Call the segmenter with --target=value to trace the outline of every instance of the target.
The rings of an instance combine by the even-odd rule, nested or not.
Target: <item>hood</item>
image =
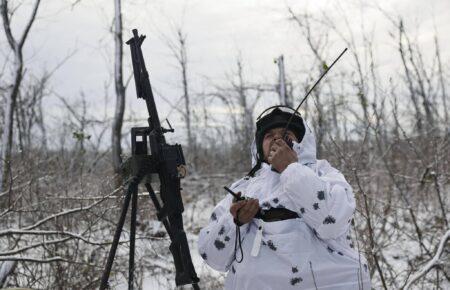
[[[297,154],[299,160],[298,162],[304,165],[316,164],[316,143],[314,134],[307,123],[304,120],[305,130],[305,135],[300,143],[293,142],[293,149]],[[254,138],[251,146],[252,166],[253,168],[256,164],[257,156],[256,142]],[[268,164],[264,163],[263,164]]]

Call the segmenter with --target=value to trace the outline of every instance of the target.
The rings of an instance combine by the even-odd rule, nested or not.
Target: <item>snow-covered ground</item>
[[[200,285],[202,289],[221,289],[225,275],[209,268],[203,261],[198,252],[197,243],[199,230],[207,224],[214,206],[226,193],[222,188],[246,173],[240,174],[221,174],[197,176],[190,176],[183,180],[183,195],[185,207],[184,222],[190,246],[192,259],[197,273],[201,280]],[[381,260],[385,277],[393,288],[401,288],[411,273],[410,263],[417,259],[423,259],[426,255],[414,237],[415,233],[414,227],[409,219],[407,209],[399,206],[395,208],[389,216],[378,215],[374,221],[375,227],[381,226],[383,220],[387,219],[384,229],[375,238],[380,249],[376,249]],[[175,273],[166,273],[157,274],[150,271],[144,273],[141,283],[144,290],[175,289],[174,279]],[[418,208],[418,219],[424,227],[427,223],[432,224],[431,216],[425,208]],[[431,233],[424,233],[424,243],[427,248],[432,248],[439,243],[439,235],[433,238]],[[174,269],[170,254],[166,251],[165,262],[157,261],[150,262],[168,269]],[[373,282],[374,289],[382,289],[382,284],[374,266],[372,266]],[[358,237],[358,245],[365,254],[369,255],[364,244],[368,237],[360,233]],[[363,229],[364,217],[359,210],[356,215],[354,227]],[[148,241],[140,241],[140,249],[145,248],[144,252],[150,252],[152,247]],[[424,278],[423,282],[416,285],[411,289],[431,289]],[[151,221],[154,232],[164,230],[163,226],[158,226],[159,222]],[[450,289],[449,280],[440,284],[438,289]],[[115,288],[121,290],[127,289],[126,281]],[[448,254],[443,260],[448,265]]]
[[[201,228],[206,225],[216,203],[227,194],[222,186],[229,186],[232,181],[241,176],[238,174],[234,173],[232,174],[217,174],[198,176],[199,175],[189,176],[182,181],[183,194],[185,210],[183,214],[185,229],[188,240],[193,263],[198,276],[201,280],[200,285],[202,289],[217,289],[218,285],[222,285],[225,275],[210,268],[203,260],[199,254],[197,244],[198,238],[198,234]],[[142,290],[163,290],[175,288],[175,273],[169,273],[157,274],[146,272],[142,280]],[[151,242],[145,241],[139,241],[140,254],[153,251]],[[174,266],[170,254],[166,248],[167,260],[160,266],[174,270]],[[160,222],[156,221],[150,221],[153,233],[165,230]],[[126,281],[116,286],[116,290],[123,290],[128,289],[127,282]],[[152,261],[156,264],[161,263],[161,261]],[[167,249],[169,244],[167,239]]]

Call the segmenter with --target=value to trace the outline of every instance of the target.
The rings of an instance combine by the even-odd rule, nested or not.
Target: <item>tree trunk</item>
[[[180,45],[179,48],[180,49],[179,54],[179,58],[181,69],[182,74],[183,96],[185,103],[185,117],[187,133],[188,149],[189,154],[191,154],[193,162],[193,167],[196,168],[197,166],[197,155],[194,137],[193,136],[191,122],[191,108],[189,91],[188,87],[187,72],[187,62],[186,41],[186,37],[181,30],[178,30],[178,40]]]
[[[119,174],[122,161],[121,156],[122,151],[121,144],[121,136],[125,104],[125,88],[123,84],[123,53],[122,30],[121,0],[114,0],[115,10],[115,27],[114,31],[115,51],[115,63],[114,72],[115,82],[116,102],[112,133],[112,157],[114,172]]]
[[[450,119],[449,117],[449,113],[447,107],[447,95],[445,87],[446,83],[444,79],[444,75],[442,67],[439,44],[437,36],[436,35],[434,39],[435,43],[436,56],[438,63],[439,83],[440,83],[441,89],[442,104],[443,106],[445,124],[447,124],[445,129],[446,129],[450,126],[449,123]]]
[[[23,60],[22,49],[32,25],[34,22],[37,11],[40,4],[40,0],[35,1],[30,18],[26,24],[19,41],[14,38],[10,25],[11,21],[9,17],[8,5],[8,1],[2,0],[0,4],[0,12],[6,37],[9,45],[14,55],[14,81],[11,92],[7,97],[6,103],[4,129],[3,131],[0,150],[0,190],[2,190],[4,186],[5,180],[8,177],[11,158],[13,132],[14,114],[18,95],[23,76]],[[3,280],[9,275],[10,271],[5,271],[0,284],[3,284]],[[8,267],[8,262],[2,262],[0,266],[1,269]]]
[[[251,108],[246,92],[246,88],[243,73],[243,67],[242,63],[239,59],[237,63],[238,69],[238,75],[239,81],[238,85],[239,103],[242,110],[241,117],[242,122],[243,126],[243,135],[241,140],[243,147],[244,151],[247,153],[253,138],[253,108]]]
[[[280,104],[292,107],[292,102],[287,92],[286,83],[285,69],[284,62],[284,57],[282,54],[276,61],[278,67],[279,73],[278,93],[280,98]]]
[[[21,57],[16,59],[15,81],[11,93],[7,98],[5,114],[4,130],[3,132],[1,146],[2,150],[1,154],[0,171],[0,188],[3,188],[4,183],[4,179],[8,177],[9,171],[9,164],[11,157],[13,130],[14,113],[16,105],[17,96],[19,91],[20,84],[22,80],[23,68],[22,61]]]
[[[417,98],[415,89],[413,85],[412,77],[409,69],[407,65],[405,53],[402,40],[403,42],[404,29],[402,20],[400,20],[398,28],[399,28],[399,32],[398,49],[401,57],[402,63],[405,73],[407,83],[410,94],[411,101],[412,101],[415,112],[416,124],[418,133],[420,136],[423,132],[423,120],[422,113],[419,106]]]

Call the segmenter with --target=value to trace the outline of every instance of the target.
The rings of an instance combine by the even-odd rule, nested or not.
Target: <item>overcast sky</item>
[[[342,30],[346,29],[342,15],[347,16],[357,38],[361,36],[361,24],[375,34],[376,60],[383,73],[382,78],[395,77],[399,68],[396,58],[395,43],[388,33],[393,30],[387,19],[374,7],[375,3],[393,16],[402,15],[410,33],[423,49],[429,49],[432,57],[433,39],[436,27],[438,33],[444,62],[448,68],[450,56],[450,0],[420,1],[416,0],[378,1],[335,1],[323,0],[307,1],[229,0],[225,1],[207,0],[157,0],[123,1],[124,31],[124,41],[131,37],[131,28],[138,28],[140,32],[147,35],[143,50],[153,85],[157,91],[175,102],[181,95],[179,84],[180,76],[175,66],[175,62],[161,36],[174,37],[174,27],[181,26],[187,34],[189,69],[189,78],[193,92],[197,93],[208,89],[206,78],[219,82],[234,70],[236,57],[240,54],[244,62],[246,76],[251,80],[272,82],[276,81],[277,69],[273,59],[281,54],[285,55],[286,69],[290,77],[299,82],[306,76],[300,72],[310,68],[306,65],[311,56],[300,33],[293,23],[288,21],[287,6],[291,6],[297,12],[307,12],[319,16],[322,12],[334,20]],[[82,91],[95,112],[100,112],[106,95],[109,99],[108,110],[112,113],[114,106],[114,89],[112,84],[113,58],[113,38],[110,29],[113,19],[113,1],[98,0],[92,1],[83,0],[73,8],[69,0],[48,0],[41,3],[36,22],[32,29],[25,51],[28,73],[38,76],[43,69],[50,70],[70,53],[74,54],[52,77],[51,86],[54,91],[70,100],[78,100]],[[130,86],[127,92],[127,110],[132,109],[139,116],[145,116],[142,101],[136,101],[134,87]],[[13,19],[13,31],[17,33],[29,13],[30,4],[19,7]],[[330,61],[346,46],[338,37],[330,33]],[[47,99],[48,111],[55,115],[60,111],[57,100],[53,95]],[[8,50],[3,31],[0,35],[1,47],[0,64],[4,63]],[[160,117],[164,117],[171,109],[158,97],[157,104],[160,110]],[[128,47],[125,45],[125,75],[130,75]],[[264,100],[263,104],[270,104],[273,100]]]

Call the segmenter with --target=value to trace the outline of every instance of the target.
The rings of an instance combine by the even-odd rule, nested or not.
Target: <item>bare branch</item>
[[[0,257],[0,261],[18,261],[25,262],[44,263],[63,262],[68,262],[68,260],[58,256],[46,259],[41,259],[29,257],[18,257],[10,256],[6,256],[4,257]]]
[[[448,230],[443,236],[440,241],[438,248],[435,255],[434,256],[426,265],[412,276],[410,281],[406,284],[404,288],[405,290],[409,289],[412,285],[414,283],[419,279],[428,273],[433,267],[437,266],[437,265],[442,254],[443,253],[445,244],[446,244],[450,237],[450,230]]]
[[[17,51],[18,47],[16,40],[15,40],[11,30],[10,23],[10,19],[8,13],[9,13],[8,8],[8,1],[6,0],[1,0],[0,8],[3,21],[3,26],[5,31],[6,37],[10,46],[13,51]]]
[[[41,0],[36,0],[36,1],[34,4],[32,13],[29,20],[28,21],[24,30],[21,38],[19,44],[18,42],[19,48],[21,50],[24,44],[32,25],[36,17],[37,11],[39,7],[40,3]]]
[[[123,190],[123,186],[118,187],[118,188],[108,195],[103,199],[97,201],[88,206],[84,207],[76,208],[68,210],[63,211],[56,214],[51,215],[39,221],[34,224],[24,228],[21,230],[31,230],[45,223],[58,217],[59,217],[75,213],[88,210],[92,208],[105,200],[109,197],[115,194],[121,190]],[[1,236],[1,231],[0,234]]]

